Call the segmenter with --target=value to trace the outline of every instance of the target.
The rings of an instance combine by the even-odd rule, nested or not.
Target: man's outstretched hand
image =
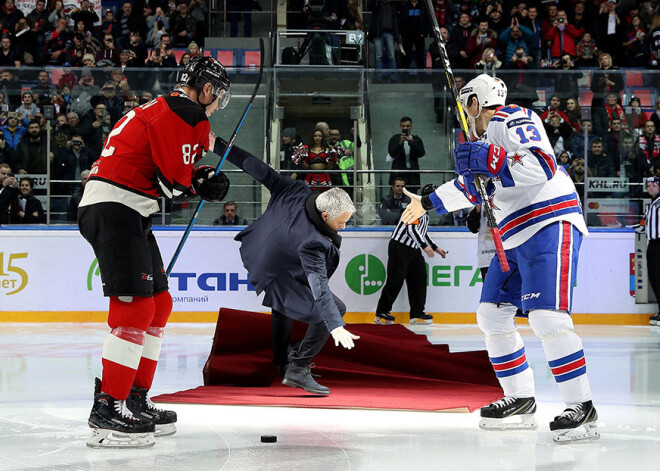
[[[332,336],[335,341],[335,345],[339,346],[340,343],[344,348],[349,349],[354,348],[354,340],[361,338],[353,334],[348,331],[343,327],[337,327],[330,332]]]
[[[422,206],[421,200],[421,196],[410,192],[404,188],[403,191],[411,200],[407,207],[402,214],[401,219],[405,224],[410,224],[414,222],[427,212]]]

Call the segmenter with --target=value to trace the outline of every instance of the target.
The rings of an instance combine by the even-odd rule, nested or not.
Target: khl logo
[[[386,277],[386,270],[384,265],[375,255],[363,254],[355,257],[347,264],[345,272],[345,277],[347,285],[355,292],[362,295],[370,295],[379,291],[385,283]]]

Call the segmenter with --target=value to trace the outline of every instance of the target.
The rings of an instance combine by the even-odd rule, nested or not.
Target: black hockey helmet
[[[189,86],[195,89],[199,94],[206,83],[211,83],[213,86],[213,93],[216,98],[224,89],[225,93],[219,107],[220,109],[224,109],[228,104],[230,97],[230,81],[227,72],[220,62],[208,56],[197,56],[189,61],[177,74],[177,83]]]
[[[431,184],[427,184],[422,188],[421,193],[422,196],[427,196],[434,192],[438,187],[437,185]]]

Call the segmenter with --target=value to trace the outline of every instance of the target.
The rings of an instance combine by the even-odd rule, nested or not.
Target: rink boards
[[[91,248],[76,230],[4,230],[0,231],[0,321],[25,322],[104,321],[108,302],[103,296],[97,262]],[[238,253],[239,244],[233,240],[237,230],[203,229],[192,232],[170,277],[170,290],[174,300],[173,322],[214,322],[219,307],[259,311],[266,311],[250,283]],[[630,324],[647,323],[647,313],[654,313],[655,304],[635,304],[634,292],[635,238],[632,232],[593,232],[583,240],[572,309],[577,323]],[[473,323],[482,285],[476,259],[476,235],[461,231],[441,231],[430,233],[438,246],[450,252],[445,260],[438,256],[428,260],[428,290],[426,310],[434,315],[436,323]],[[370,322],[386,278],[387,252],[390,230],[356,230],[342,231],[341,262],[330,283],[332,290],[348,305],[348,322]],[[155,230],[166,266],[178,243],[182,231]],[[397,316],[397,321],[407,321],[407,297],[405,287],[392,311],[404,313]]]

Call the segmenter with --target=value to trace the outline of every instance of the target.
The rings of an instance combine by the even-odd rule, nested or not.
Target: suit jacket
[[[324,323],[329,331],[345,325],[328,285],[329,278],[334,274],[339,262],[339,249],[318,230],[307,215],[305,204],[312,195],[310,188],[302,181],[283,176],[252,155],[234,146],[228,157],[229,161],[262,183],[272,194],[266,210],[256,221],[237,235],[234,239],[241,242],[240,253],[243,263],[249,274],[250,282],[255,286],[257,293],[265,292],[263,305],[279,311],[292,318],[309,324]],[[218,138],[214,152],[222,154],[226,144]]]
[[[406,170],[406,159],[404,145],[400,143],[401,133],[393,135],[390,139],[388,145],[388,153],[393,158],[391,170]],[[413,140],[409,143],[410,147],[410,170],[419,170],[419,166],[418,159],[425,155],[425,151],[422,139],[415,135],[412,135]],[[408,186],[418,186],[420,183],[419,174],[413,174],[407,173],[402,175]]]
[[[16,199],[18,194],[18,189],[11,186],[2,187],[0,183],[0,224],[8,224],[10,221],[10,209],[12,205]]]

